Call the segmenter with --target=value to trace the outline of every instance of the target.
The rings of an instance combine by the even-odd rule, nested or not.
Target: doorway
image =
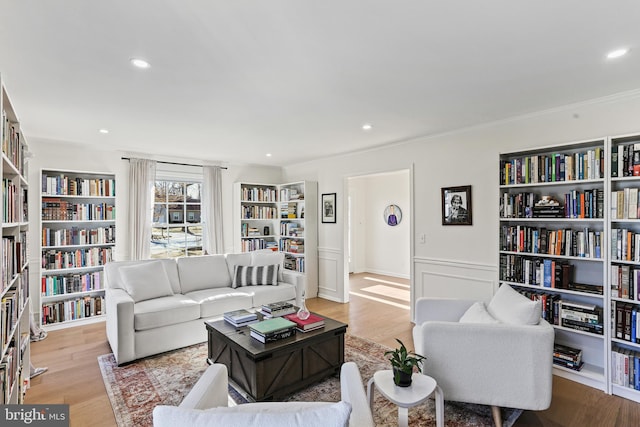
[[[364,273],[377,274],[411,281],[412,212],[411,201],[411,169],[404,169],[395,171],[352,177],[347,178],[347,188],[345,240],[345,297],[348,299],[351,292],[349,280],[354,274]],[[394,292],[390,288],[382,286],[370,287],[371,297],[380,298],[382,292]],[[359,296],[363,295],[362,290],[356,290]]]

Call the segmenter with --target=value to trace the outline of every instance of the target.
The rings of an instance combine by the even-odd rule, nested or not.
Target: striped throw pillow
[[[232,288],[236,288],[244,286],[265,285],[278,285],[278,271],[279,265],[275,263],[274,265],[254,266],[249,266],[235,265],[235,271],[232,283]]]

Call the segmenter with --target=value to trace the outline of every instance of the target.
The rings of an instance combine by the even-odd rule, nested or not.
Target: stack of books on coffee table
[[[298,330],[302,332],[307,332],[323,328],[325,324],[324,318],[321,317],[312,313],[310,314],[308,318],[303,320],[298,317],[297,313],[286,315],[285,314],[284,318],[291,321],[295,323]]]
[[[278,317],[297,312],[297,308],[292,304],[284,301],[280,302],[265,304],[262,305],[260,310],[264,317],[267,318]]]
[[[256,313],[252,313],[245,309],[241,309],[223,313],[223,317],[225,321],[236,327],[240,327],[254,323],[258,322],[258,317]]]
[[[249,325],[250,336],[263,343],[275,342],[276,341],[294,336],[296,332],[296,324],[282,317],[275,317],[255,323]]]

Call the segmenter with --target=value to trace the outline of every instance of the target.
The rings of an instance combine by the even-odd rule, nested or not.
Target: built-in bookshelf
[[[0,297],[1,311],[0,322],[0,404],[22,404],[30,379],[30,337],[29,284],[27,236],[29,226],[27,205],[28,199],[27,166],[25,160],[28,148],[21,130],[20,123],[0,78],[1,93],[0,104],[2,127],[0,138],[2,145],[2,160],[0,168],[2,172],[2,204],[0,208],[0,216],[2,220],[2,245],[0,249],[1,268]]]
[[[41,173],[41,284],[40,288],[41,322],[44,327],[51,329],[102,320],[105,314],[103,265],[112,260],[115,246],[115,204],[116,188],[114,174],[106,173],[43,169]]]
[[[611,248],[610,253],[610,285],[609,289],[611,304],[611,337],[610,341],[611,361],[611,392],[618,395],[640,402],[640,318],[637,314],[640,309],[640,220],[638,199],[640,186],[640,135],[615,137],[611,138],[610,201]]]
[[[608,221],[609,216],[607,141],[603,139],[589,141],[504,154],[500,154],[499,283],[507,283],[531,298],[541,300],[542,316],[555,328],[555,343],[581,350],[584,364],[575,369],[554,364],[554,374],[609,392],[608,344],[610,327],[608,300],[607,249],[609,240]]]
[[[239,252],[248,252],[263,249],[269,249],[283,252],[285,257],[284,266],[285,270],[294,273],[305,281],[307,297],[316,296],[318,291],[317,248],[317,183],[309,181],[302,181],[284,184],[261,184],[237,182],[234,186],[234,204],[236,211],[234,215],[234,251]]]

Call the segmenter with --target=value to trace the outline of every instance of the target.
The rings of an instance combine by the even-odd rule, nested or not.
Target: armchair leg
[[[501,416],[500,407],[496,406],[492,406],[492,413],[494,422],[496,427],[502,427],[502,420]]]

